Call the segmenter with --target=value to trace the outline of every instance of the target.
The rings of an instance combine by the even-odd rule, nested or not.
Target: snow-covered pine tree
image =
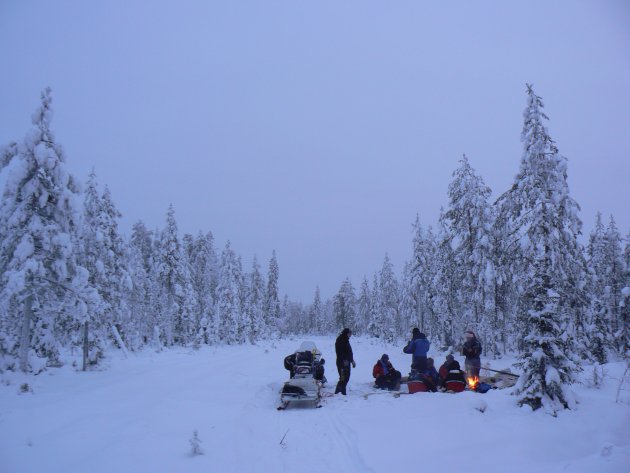
[[[367,328],[369,324],[371,308],[371,294],[367,277],[364,276],[359,292],[359,296],[357,302],[357,315],[356,334],[361,335],[367,333]]]
[[[381,292],[379,288],[378,274],[374,274],[372,288],[370,298],[370,310],[367,328],[367,333],[372,337],[383,339],[386,339],[386,323],[384,313],[381,309],[382,304],[381,299]]]
[[[102,206],[102,219],[104,240],[103,240],[105,252],[102,259],[105,269],[105,274],[102,280],[102,285],[97,288],[103,300],[107,301],[111,312],[106,314],[106,319],[119,333],[124,343],[128,343],[131,338],[135,338],[137,335],[131,326],[131,314],[126,303],[128,294],[132,289],[132,282],[127,264],[128,258],[127,249],[118,228],[118,221],[122,216],[114,204],[109,188],[106,185],[101,198]]]
[[[5,331],[9,332],[12,354],[19,354],[19,365],[24,372],[31,369],[29,353],[32,351],[49,365],[59,364],[61,347],[79,339],[78,334],[93,312],[87,308],[98,302],[95,291],[88,285],[88,272],[77,263],[77,248],[80,223],[79,183],[67,170],[64,153],[50,128],[52,108],[51,88],[46,88],[41,95],[41,105],[32,117],[33,127],[17,149],[18,164],[7,179],[0,208],[0,304],[7,320]]]
[[[413,243],[413,253],[409,268],[411,288],[415,294],[416,306],[415,322],[413,325],[421,328],[430,334],[438,334],[438,321],[435,306],[437,299],[437,290],[435,277],[438,273],[437,243],[431,227],[425,231],[420,222],[418,214],[412,228],[414,232]]]
[[[233,344],[237,344],[242,341],[245,325],[240,298],[242,289],[241,288],[243,278],[239,260],[232,249],[229,240],[221,254],[215,311],[217,322],[219,339],[224,343]]]
[[[622,289],[622,299],[620,305],[620,315],[624,331],[623,338],[624,342],[623,349],[623,354],[626,358],[630,357],[630,231],[626,234],[624,253],[624,285]]]
[[[267,279],[267,290],[265,296],[264,314],[265,320],[265,325],[271,335],[277,335],[279,331],[280,315],[281,310],[280,305],[278,285],[279,279],[279,268],[275,250],[273,250],[269,265]]]
[[[159,299],[159,304],[161,311],[157,313],[161,319],[159,325],[163,332],[168,345],[178,344],[183,345],[193,341],[193,336],[195,332],[194,319],[194,293],[191,283],[189,268],[186,256],[179,239],[177,224],[175,218],[173,206],[170,205],[167,214],[166,228],[161,232],[156,261],[156,275],[160,290]]]
[[[452,347],[458,338],[458,334],[462,334],[467,329],[467,325],[461,316],[463,312],[461,296],[457,289],[463,284],[462,280],[463,276],[458,266],[453,244],[453,236],[450,232],[443,209],[441,209],[439,223],[440,227],[437,238],[436,255],[436,273],[434,278],[435,290],[435,308],[437,315],[436,325],[435,329],[438,337],[444,347]]]
[[[510,198],[512,202],[511,227],[520,244],[523,259],[520,266],[523,292],[519,302],[518,313],[522,329],[522,347],[519,354],[520,366],[523,371],[515,390],[520,405],[526,404],[535,409],[542,407],[554,416],[558,410],[575,406],[570,388],[579,367],[576,363],[574,330],[579,318],[583,316],[583,280],[582,250],[577,239],[582,224],[577,215],[579,207],[569,194],[566,159],[560,155],[543,122],[549,118],[542,112],[542,99],[534,93],[532,86],[527,84],[528,97],[521,140],[524,148],[521,164]]]
[[[255,255],[252,264],[252,270],[248,277],[246,311],[248,327],[249,341],[254,344],[265,337],[267,331],[264,322],[264,310],[265,282],[260,270],[260,266]]]
[[[311,325],[312,329],[312,333],[319,335],[324,333],[325,322],[323,318],[322,304],[320,290],[319,286],[316,286],[313,302],[309,310]]]
[[[196,345],[216,343],[216,334],[213,329],[214,309],[214,290],[216,286],[216,253],[214,247],[214,239],[211,231],[204,234],[200,231],[195,239],[189,236],[188,253],[192,286],[195,296],[195,307],[194,311],[195,317],[195,331],[194,340]]]
[[[142,221],[137,221],[132,228],[132,234],[127,246],[129,257],[129,270],[132,281],[132,289],[128,294],[127,304],[130,309],[132,330],[137,334],[137,338],[130,341],[130,348],[135,349],[140,347],[154,338],[154,330],[158,325],[157,313],[154,309],[157,305],[154,297],[159,293],[155,276],[155,258],[152,232],[148,230]]]
[[[89,284],[97,290],[99,304],[92,306],[95,312],[91,317],[93,322],[89,327],[88,333],[89,359],[90,363],[97,363],[99,359],[103,357],[105,348],[103,342],[108,336],[107,325],[111,323],[111,317],[108,321],[107,315],[111,316],[111,311],[109,301],[105,299],[99,289],[103,286],[102,281],[105,275],[105,266],[101,258],[105,252],[102,219],[103,207],[94,170],[92,170],[88,177],[84,193],[83,217],[80,232],[80,244],[77,250],[77,262],[89,272]]]
[[[356,298],[354,288],[349,278],[346,278],[342,283],[338,292],[334,297],[333,307],[335,324],[340,329],[347,327],[353,330],[356,324]]]
[[[388,255],[386,253],[379,275],[380,305],[380,311],[382,312],[385,325],[384,330],[385,339],[391,343],[397,335],[402,333],[402,322],[399,310],[399,295],[398,282],[394,274],[393,267]]]
[[[609,307],[606,301],[606,276],[607,272],[606,251],[606,236],[601,214],[597,212],[595,226],[589,237],[589,243],[587,248],[589,276],[588,290],[590,302],[590,310],[587,328],[587,334],[589,339],[588,352],[597,363],[606,363],[608,359],[608,354],[612,347],[612,337],[609,322],[611,318],[608,312]]]
[[[606,305],[609,316],[610,329],[613,335],[614,347],[618,353],[623,354],[628,341],[624,338],[627,336],[627,327],[624,326],[621,314],[622,291],[626,284],[624,271],[625,267],[621,236],[618,230],[613,216],[611,215],[605,234],[605,244],[604,249],[605,253],[606,267],[604,278],[604,304]]]
[[[402,276],[399,288],[399,295],[400,299],[399,306],[399,311],[401,315],[401,327],[402,331],[398,335],[409,333],[412,327],[419,327],[418,322],[418,308],[419,298],[412,277],[412,262],[405,262]]]
[[[494,218],[491,206],[488,201],[491,191],[470,165],[468,158],[464,155],[460,162],[460,166],[455,170],[448,190],[449,206],[444,216],[444,222],[452,239],[452,247],[456,265],[461,276],[461,283],[456,286],[456,299],[461,302],[460,323],[469,328],[474,329],[485,344],[496,345],[497,334],[489,324],[489,320],[494,310],[494,294],[495,272],[492,256],[492,227]]]

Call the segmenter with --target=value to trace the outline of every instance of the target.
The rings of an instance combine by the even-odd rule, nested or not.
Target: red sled
[[[410,381],[407,383],[409,394],[411,394],[419,392],[428,392],[429,390],[423,381]]]

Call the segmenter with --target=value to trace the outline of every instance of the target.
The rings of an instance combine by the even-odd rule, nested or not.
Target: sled
[[[321,352],[317,348],[314,343],[306,341],[302,343],[295,353],[296,357],[295,371],[293,377],[289,380],[285,382],[280,392],[280,406],[276,409],[281,410],[285,409],[291,404],[300,404],[305,405],[312,404],[316,407],[320,407],[322,381],[315,378],[316,370],[322,368]]]

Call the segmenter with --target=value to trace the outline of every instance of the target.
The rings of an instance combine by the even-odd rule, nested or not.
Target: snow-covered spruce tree
[[[622,289],[622,299],[620,305],[620,315],[624,332],[623,337],[624,343],[623,354],[626,358],[630,356],[630,230],[627,234],[625,241],[624,256],[624,286]]]
[[[112,321],[107,319],[106,313],[111,316],[110,303],[101,295],[100,287],[104,286],[105,268],[102,258],[105,252],[103,229],[102,221],[103,213],[101,198],[99,194],[95,171],[91,170],[84,193],[83,218],[80,233],[80,243],[77,254],[77,262],[89,272],[89,284],[98,291],[99,304],[94,306],[95,312],[92,317],[94,321],[88,332],[89,356],[90,362],[95,363],[104,355],[104,349],[103,340],[107,338],[107,325]]]
[[[431,334],[439,334],[437,315],[435,308],[437,300],[437,287],[435,278],[438,273],[437,243],[431,227],[425,231],[420,222],[420,218],[416,215],[416,220],[413,226],[414,235],[413,240],[413,253],[409,268],[410,274],[410,280],[416,301],[416,320],[414,325]]]
[[[380,298],[381,305],[380,310],[383,312],[386,325],[386,340],[393,341],[396,335],[402,333],[402,322],[399,310],[399,285],[393,270],[393,266],[387,253],[384,258],[383,264],[379,273],[379,287],[381,295]]]
[[[6,182],[0,209],[0,305],[7,322],[5,329],[12,340],[11,353],[19,356],[20,369],[27,371],[31,369],[29,355],[31,351],[51,365],[60,363],[60,348],[79,339],[78,333],[94,312],[87,309],[98,302],[93,289],[89,287],[87,270],[77,264],[77,248],[80,217],[79,183],[66,169],[65,157],[50,128],[52,116],[51,91],[48,87],[41,95],[41,105],[32,118],[34,127],[18,147],[15,159],[19,160]]]
[[[280,316],[280,304],[278,288],[279,274],[279,269],[275,249],[270,260],[267,278],[267,289],[265,295],[264,313],[265,325],[271,335],[277,335],[279,330]]]
[[[449,231],[442,208],[439,222],[440,226],[439,233],[437,237],[438,242],[436,248],[436,272],[434,280],[435,288],[435,308],[437,315],[436,325],[435,329],[438,337],[444,347],[453,346],[460,335],[467,329],[467,325],[461,316],[463,312],[461,296],[457,289],[463,284],[462,279],[463,275],[458,266],[455,253],[453,249],[453,236]]]
[[[553,416],[559,410],[575,406],[570,387],[577,369],[573,332],[578,318],[583,316],[582,284],[583,280],[582,250],[577,239],[581,225],[577,215],[579,207],[569,194],[566,159],[560,155],[543,122],[548,117],[542,112],[543,104],[541,98],[535,95],[532,86],[527,85],[528,98],[521,138],[523,145],[523,155],[512,193],[511,226],[522,250],[521,278],[523,291],[518,305],[518,316],[522,322],[522,347],[519,356],[522,372],[515,390],[520,405],[526,404],[535,409],[542,407]]]
[[[182,248],[178,235],[178,230],[172,205],[170,205],[167,214],[166,228],[161,232],[156,261],[156,274],[160,292],[159,295],[160,319],[158,323],[164,334],[167,345],[184,345],[193,341],[193,336],[196,330],[194,323],[194,293],[191,283],[189,268],[185,253]]]
[[[267,331],[265,326],[264,311],[265,282],[260,270],[260,266],[258,263],[256,256],[254,256],[252,264],[252,271],[247,276],[247,297],[245,310],[248,326],[247,330],[250,343],[255,343],[265,337]]]
[[[456,286],[456,299],[461,302],[461,322],[466,328],[473,328],[486,345],[496,346],[496,333],[490,325],[490,318],[494,311],[494,296],[495,272],[492,256],[492,228],[494,216],[488,201],[491,191],[470,165],[468,158],[464,155],[460,162],[460,166],[453,172],[453,179],[448,188],[449,204],[448,209],[444,215],[444,223],[452,240],[453,257],[461,275],[461,283]]]
[[[610,326],[614,342],[614,347],[618,353],[622,354],[628,341],[624,338],[627,336],[627,327],[624,327],[621,313],[622,291],[627,284],[624,273],[625,267],[622,245],[621,236],[617,228],[616,223],[612,215],[611,216],[605,234],[605,259],[607,264],[605,274],[604,272],[605,289],[604,302],[607,307],[610,319]]]
[[[588,350],[593,359],[599,363],[606,363],[608,359],[608,354],[612,347],[612,337],[609,324],[610,318],[608,311],[609,307],[606,301],[606,276],[607,272],[606,251],[606,235],[600,212],[597,212],[595,226],[590,235],[587,249],[589,276],[588,290],[590,302],[590,310],[587,328],[587,333],[589,340]]]
[[[104,229],[105,233],[105,240],[107,252],[104,259],[105,266],[109,273],[104,288],[98,288],[105,299],[109,301],[112,312],[112,323],[119,331],[124,341],[135,335],[130,332],[128,328],[130,324],[130,313],[126,301],[126,295],[132,288],[132,283],[127,264],[128,257],[127,249],[118,227],[118,223],[122,215],[114,204],[110,189],[106,185],[102,195]]]
[[[359,292],[359,296],[357,302],[357,319],[355,332],[359,335],[367,333],[367,328],[369,324],[371,307],[371,294],[367,277],[364,276]]]
[[[84,200],[84,214],[81,237],[80,263],[90,272],[90,283],[98,292],[101,303],[99,317],[101,325],[94,328],[112,336],[116,344],[119,334],[127,345],[130,337],[137,337],[131,323],[129,310],[127,306],[128,293],[133,287],[127,264],[126,248],[118,230],[118,219],[122,216],[114,204],[108,188],[99,197],[95,173],[92,171],[89,177]]]
[[[240,298],[243,281],[243,277],[239,260],[232,249],[229,240],[221,254],[215,310],[217,322],[219,339],[223,342],[229,344],[237,344],[244,342],[246,325],[241,303]]]
[[[354,329],[356,322],[356,298],[354,288],[348,277],[342,283],[338,292],[334,297],[333,306],[335,324],[339,330],[346,327]]]
[[[372,337],[383,339],[386,339],[386,323],[383,311],[381,309],[382,304],[381,299],[381,294],[379,287],[378,275],[374,273],[372,288],[370,298],[370,309],[367,327],[367,333]]]
[[[408,261],[404,263],[403,272],[399,287],[399,310],[401,317],[401,332],[397,335],[401,335],[409,333],[412,327],[419,327],[418,322],[418,307],[419,299],[415,289],[415,285],[412,278],[412,263]]]
[[[324,334],[325,321],[323,319],[323,314],[321,297],[320,290],[319,286],[316,286],[313,302],[309,309],[310,320],[310,324],[312,328],[312,333],[319,335]]]
[[[195,297],[194,322],[195,330],[194,341],[195,345],[216,343],[216,334],[213,330],[214,308],[214,291],[216,287],[216,267],[217,261],[212,232],[204,234],[199,232],[196,238],[188,235],[187,251],[190,268],[191,282]]]
[[[490,328],[495,331],[494,345],[486,343],[484,350],[488,353],[492,353],[496,356],[516,349],[516,340],[521,332],[516,323],[516,310],[518,298],[516,279],[516,274],[512,273],[512,268],[517,266],[514,262],[516,253],[512,248],[518,244],[509,237],[508,223],[509,219],[508,207],[503,205],[502,196],[494,205],[495,220],[491,233],[492,258],[494,271],[493,298],[493,304],[494,311],[490,316]]]
[[[160,292],[156,289],[155,266],[155,258],[152,232],[148,230],[142,221],[139,221],[132,226],[132,234],[127,246],[129,257],[129,270],[132,281],[132,289],[127,295],[128,299],[127,304],[130,311],[133,330],[137,335],[137,339],[131,340],[130,348],[136,349],[154,339],[154,330],[158,325],[157,311],[152,310],[157,306],[153,298]]]

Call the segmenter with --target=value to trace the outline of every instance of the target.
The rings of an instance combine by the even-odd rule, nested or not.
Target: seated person
[[[434,362],[433,358],[429,357],[427,360],[427,366],[425,370],[421,376],[423,381],[427,387],[431,392],[436,392],[438,387],[439,380],[439,376],[437,370],[435,369]]]
[[[446,357],[446,361],[442,364],[439,370],[439,385],[440,387],[444,386],[446,377],[447,377],[449,371],[452,364],[455,360],[453,355],[449,353]]]
[[[466,381],[464,373],[460,368],[459,362],[453,361],[450,367],[450,369],[445,379],[444,388],[445,390],[455,392],[461,392],[465,389],[466,385]]]
[[[381,389],[398,390],[400,385],[401,374],[399,371],[395,370],[392,364],[389,360],[389,356],[387,354],[383,354],[381,358],[376,363],[373,368],[373,376],[375,379],[375,386]]]

